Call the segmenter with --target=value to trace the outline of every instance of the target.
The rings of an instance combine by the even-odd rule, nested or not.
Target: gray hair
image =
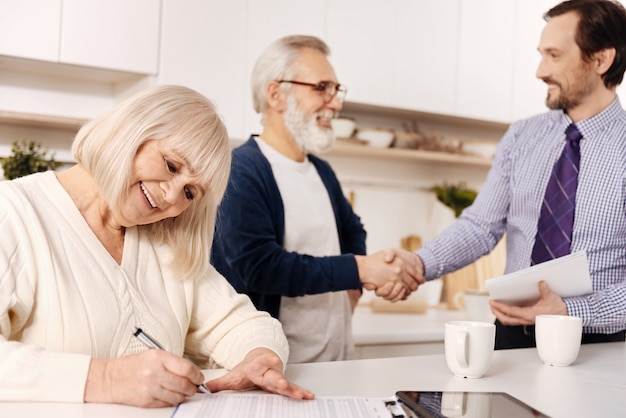
[[[266,97],[266,85],[272,81],[283,79],[290,79],[294,77],[295,73],[295,62],[299,56],[301,48],[310,48],[318,51],[328,56],[330,55],[330,49],[326,43],[317,37],[306,35],[289,35],[275,41],[267,47],[257,60],[252,72],[251,82],[254,110],[258,113],[264,113],[266,109],[267,98]]]

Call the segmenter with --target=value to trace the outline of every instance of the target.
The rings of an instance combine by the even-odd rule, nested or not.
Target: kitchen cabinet
[[[395,65],[394,61],[396,14],[396,0],[384,2],[376,0],[345,0],[329,2],[327,42],[332,50],[332,61],[340,82],[348,86],[348,99],[356,102],[389,106],[393,106],[392,94]]]
[[[65,64],[142,74],[156,74],[158,67],[159,26],[160,20],[160,0],[134,0],[130,2],[122,0],[0,0],[0,55]]]
[[[197,0],[164,0],[161,47],[161,65],[158,77],[159,84],[182,84],[195,89],[215,101],[219,112],[223,116],[231,138],[244,139],[252,133],[260,133],[260,116],[255,113],[252,106],[250,78],[253,66],[260,53],[274,40],[284,35],[300,33],[322,36],[324,31],[325,2],[315,3],[307,1],[261,0],[256,1],[236,0],[225,2],[218,0],[203,1]]]
[[[158,58],[160,11],[160,0],[63,0],[61,34],[61,46],[59,60],[65,63],[145,74],[156,74],[158,70]]]
[[[536,78],[536,73],[540,60],[540,55],[537,49],[542,31],[546,23],[542,15],[557,3],[553,0],[541,0],[527,1],[517,0],[515,14],[514,63],[512,74],[513,78],[513,97],[512,120],[522,119],[548,110],[544,103],[547,93],[547,87],[544,82]]]
[[[60,42],[59,36],[61,21],[61,0],[0,0],[0,55],[4,55],[37,60],[57,61]]]
[[[460,37],[457,77],[457,95],[455,112],[457,116],[502,122],[511,122],[513,94],[514,16],[516,2],[496,0],[474,0],[461,2]]]
[[[219,112],[223,117],[231,137],[239,138],[243,134],[244,106],[245,98],[249,93],[249,76],[246,72],[245,60],[246,52],[246,28],[247,0],[233,0],[226,2],[218,0],[163,0],[163,14],[161,32],[161,45],[158,84],[180,84],[195,89],[215,102]]]
[[[286,35],[297,34],[313,35],[324,39],[326,20],[326,14],[328,3],[335,3],[328,0],[319,1],[301,0],[255,0],[249,1],[246,19],[246,39],[244,68],[245,76],[243,80],[246,91],[244,98],[244,122],[243,131],[239,137],[246,138],[252,133],[261,133],[260,116],[253,109],[250,77],[255,63],[258,57],[269,44],[275,40]],[[334,46],[330,45],[333,55],[335,56]]]
[[[395,57],[392,72],[388,72],[384,78],[392,80],[392,103],[394,107],[443,114],[453,114],[454,110],[457,86],[456,80],[458,56],[459,18],[460,9],[458,0],[437,2],[430,0],[396,0],[396,22],[393,27],[395,31],[394,42],[387,47],[394,49]]]

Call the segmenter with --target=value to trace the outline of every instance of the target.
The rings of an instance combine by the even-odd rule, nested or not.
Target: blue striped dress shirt
[[[543,197],[553,165],[560,155],[565,143],[565,129],[572,122],[563,111],[554,110],[512,124],[499,144],[494,161],[485,183],[472,206],[466,209],[456,223],[416,252],[424,262],[426,279],[431,279],[456,270],[489,253],[506,232],[507,256],[506,273],[529,267]],[[601,113],[576,123],[582,135],[580,168],[571,251],[587,250],[593,289],[592,294],[564,299],[569,314],[583,318],[583,331],[587,333],[613,333],[626,329],[626,113],[617,99]]]

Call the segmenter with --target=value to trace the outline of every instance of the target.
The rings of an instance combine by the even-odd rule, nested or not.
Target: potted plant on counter
[[[1,158],[0,161],[5,179],[10,180],[30,174],[43,171],[54,170],[62,166],[62,162],[55,161],[54,154],[48,157],[48,149],[33,141],[13,142],[11,149],[11,155]]]
[[[459,217],[463,210],[472,204],[476,197],[478,191],[467,187],[465,183],[451,184],[443,182],[445,183],[433,186],[431,190],[436,194],[438,200],[454,211],[455,217]]]
[[[477,289],[482,287],[478,279],[476,264],[473,263],[456,271],[443,276],[443,295],[447,303],[448,309],[459,309],[455,302],[455,298],[457,294],[469,288]],[[456,218],[459,217],[464,209],[472,204],[477,194],[477,191],[468,187],[465,183],[450,184],[445,182],[434,186],[430,189],[436,194],[438,200],[453,211]]]

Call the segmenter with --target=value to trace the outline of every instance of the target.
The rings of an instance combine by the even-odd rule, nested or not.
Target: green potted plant
[[[11,151],[11,155],[1,158],[0,161],[5,179],[10,180],[30,174],[43,171],[54,170],[60,167],[63,163],[54,160],[54,154],[48,157],[48,149],[33,141],[28,141],[16,142],[12,143]]]
[[[465,183],[451,184],[445,182],[441,184],[433,186],[431,190],[435,193],[439,201],[453,210],[455,217],[459,217],[463,210],[472,204],[477,194],[476,190],[467,187]]]

